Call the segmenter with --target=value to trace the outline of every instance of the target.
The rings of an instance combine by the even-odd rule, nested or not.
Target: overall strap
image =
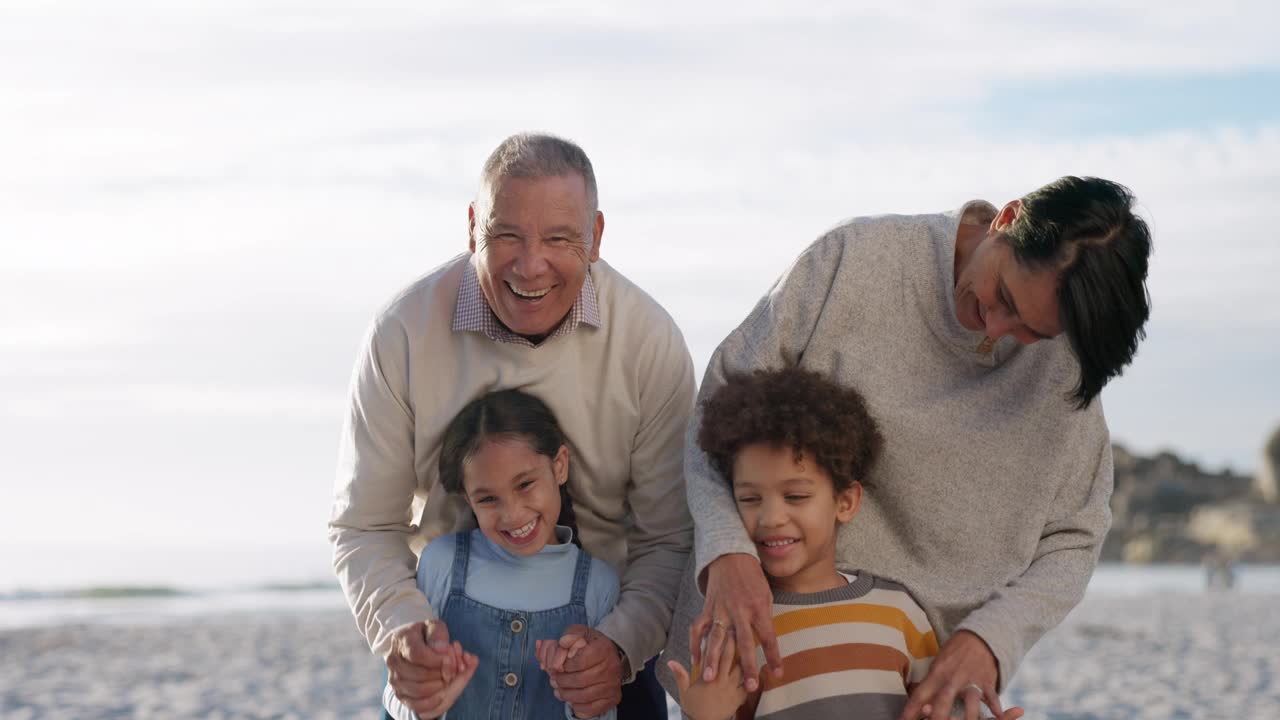
[[[576,604],[585,606],[585,599],[588,580],[592,559],[583,549],[577,548],[578,555],[575,570],[571,598],[571,602]]]
[[[455,549],[451,572],[450,589],[450,595],[460,595],[464,594],[469,557],[471,531],[455,532]]]

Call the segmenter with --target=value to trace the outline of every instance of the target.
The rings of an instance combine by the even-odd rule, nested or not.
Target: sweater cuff
[[[419,605],[415,603],[403,603],[382,613],[383,617],[379,619],[384,621],[379,624],[382,629],[376,637],[372,647],[373,653],[384,660],[389,655],[393,648],[393,640],[397,631],[406,626],[421,622],[436,620],[438,616],[423,597],[424,602]]]
[[[611,614],[603,619],[596,629],[617,646],[626,657],[629,668],[623,668],[629,671],[622,680],[622,684],[628,684],[634,680],[639,670],[643,668],[647,659],[642,659],[638,657],[640,655],[638,639],[626,631],[625,619],[616,619],[616,614]]]
[[[734,554],[746,554],[758,560],[758,554],[755,545],[746,534],[739,520],[735,525],[718,532],[708,528],[703,532],[695,533],[696,588],[705,600],[706,572],[708,566],[717,559],[725,555]]]

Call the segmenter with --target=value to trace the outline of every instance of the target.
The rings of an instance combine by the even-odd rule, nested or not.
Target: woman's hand
[[[1022,715],[1022,709],[1017,707],[1002,712],[999,696],[996,690],[998,671],[996,659],[984,641],[972,632],[961,630],[948,639],[934,659],[926,676],[911,692],[908,702],[898,720],[918,720],[922,718],[941,720],[952,717],[953,706],[958,700],[963,702],[965,720],[979,720],[981,703],[985,703],[1000,720],[1015,720]]]
[[[695,667],[703,656],[702,643],[704,636],[707,642],[702,680],[710,682],[728,669],[718,659],[725,656],[722,651],[728,641],[733,641],[737,647],[753,649],[757,638],[765,654],[766,662],[777,678],[782,676],[782,661],[772,622],[772,595],[758,560],[749,555],[740,553],[721,556],[709,564],[706,598],[702,612],[690,627],[689,647],[692,661]],[[743,651],[739,657],[739,666],[746,691],[753,692],[760,688],[754,652]]]

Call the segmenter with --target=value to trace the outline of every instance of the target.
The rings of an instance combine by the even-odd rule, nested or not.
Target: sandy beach
[[[376,718],[381,665],[367,653],[348,614],[341,610],[315,610],[298,613],[242,612],[187,618],[173,623],[144,625],[90,624],[0,631],[0,716],[8,720],[51,718]],[[1280,716],[1280,612],[1280,595],[1268,593],[1183,593],[1091,594],[1066,622],[1035,646],[1004,698],[1028,708],[1028,717],[1056,720],[1117,719],[1222,719]]]

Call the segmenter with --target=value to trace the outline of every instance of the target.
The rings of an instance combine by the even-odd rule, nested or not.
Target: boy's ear
[[[569,451],[566,445],[561,445],[552,461],[553,472],[557,485],[563,485],[567,482],[569,466]]]
[[[862,484],[855,481],[847,489],[836,494],[836,518],[839,523],[845,523],[851,520],[856,513],[862,498]]]

